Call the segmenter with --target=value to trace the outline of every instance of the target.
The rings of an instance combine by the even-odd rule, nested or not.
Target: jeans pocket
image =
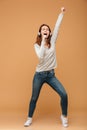
[[[48,75],[48,77],[53,77],[55,74],[54,70],[51,70]]]
[[[44,78],[45,76],[44,72],[36,72],[36,76],[39,78]]]

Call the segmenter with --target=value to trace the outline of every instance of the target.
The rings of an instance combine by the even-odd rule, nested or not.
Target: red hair
[[[38,35],[37,36],[35,44],[36,42],[40,47],[42,39],[41,32],[41,30],[43,26],[47,26],[49,30],[50,33],[47,39],[46,40],[46,44],[49,45],[49,49],[51,45],[50,43],[51,35],[51,31],[50,27],[46,24],[42,24],[39,29]]]

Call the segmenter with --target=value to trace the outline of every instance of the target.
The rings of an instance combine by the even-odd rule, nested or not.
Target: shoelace
[[[63,121],[65,125],[66,124],[68,123],[68,119],[63,117]]]

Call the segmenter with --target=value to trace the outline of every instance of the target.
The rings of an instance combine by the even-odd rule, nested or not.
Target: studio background
[[[69,100],[69,111],[71,114],[74,110],[87,112],[87,100],[86,102],[87,96],[87,34],[87,0],[35,0],[0,0],[0,113],[5,112],[9,112],[20,111],[27,116],[28,107],[32,91],[32,82],[38,60],[38,59],[35,53],[33,45],[34,45],[38,31],[40,25],[44,23],[48,24],[51,28],[53,30],[55,23],[60,12],[60,8],[63,6],[67,9],[63,19],[60,29],[58,39],[56,43],[57,59],[58,66],[55,71],[57,78],[61,81],[65,88],[68,94]],[[53,113],[55,112],[60,114],[60,106],[59,102],[60,98],[47,84],[44,84],[38,101],[36,109],[35,114],[40,116],[49,113]]]

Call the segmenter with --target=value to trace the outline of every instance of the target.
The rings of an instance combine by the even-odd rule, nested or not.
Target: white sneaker
[[[68,119],[62,115],[61,116],[62,125],[65,127],[68,127]]]
[[[31,125],[32,123],[32,118],[29,117],[25,123],[24,124],[25,127],[27,127]]]

